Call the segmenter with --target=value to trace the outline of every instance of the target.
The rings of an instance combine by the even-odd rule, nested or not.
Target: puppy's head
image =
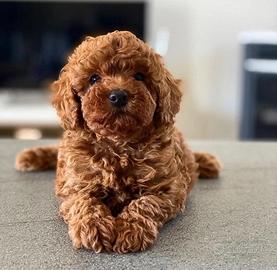
[[[62,70],[58,80],[53,83],[53,103],[65,129],[84,129],[105,136],[112,136],[125,138],[141,135],[147,129],[173,123],[173,118],[179,110],[181,95],[178,83],[164,66],[162,59],[146,44],[130,32],[116,31],[96,38],[87,37],[75,50]]]

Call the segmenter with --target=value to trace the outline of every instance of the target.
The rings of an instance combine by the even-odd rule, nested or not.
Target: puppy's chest
[[[143,183],[145,179],[150,180],[151,176],[150,173],[153,169],[136,156],[125,153],[121,154],[113,153],[107,153],[103,153],[99,159],[95,158],[90,169],[97,171],[99,176],[97,180],[101,191],[98,195],[100,200],[104,202],[115,214],[120,211],[126,205],[130,203],[130,201],[139,197],[147,191],[145,183]]]
[[[86,171],[96,175],[95,179],[92,180],[104,191],[106,198],[117,198],[115,199],[122,202],[133,199],[142,195],[146,192],[148,183],[155,177],[156,171],[153,165],[154,163],[149,161],[143,153],[131,152],[133,153],[109,151],[107,148],[101,151],[98,149],[97,153],[93,154],[87,162],[87,167]]]
[[[151,160],[145,153],[136,151],[131,152],[125,151],[120,152],[112,151],[109,149],[102,149],[91,155],[88,166],[93,170],[98,170],[102,172],[103,177],[107,177],[113,179],[118,182],[121,182],[127,185],[133,184],[133,178],[139,179],[137,178],[151,177],[150,172],[154,170],[155,164],[154,160]]]
[[[97,185],[107,196],[107,190],[110,198],[112,193],[113,195],[123,201],[131,197],[143,195],[148,188],[153,182],[160,178],[163,173],[163,169],[168,162],[168,159],[162,162],[163,158],[168,156],[167,154],[163,155],[159,149],[151,149],[151,151],[135,151],[134,149],[122,150],[112,149],[108,147],[100,147],[97,145],[86,145],[83,147],[84,151],[79,151],[75,153],[71,152],[68,159],[73,167],[77,177],[82,182],[81,186],[85,186],[95,188]]]

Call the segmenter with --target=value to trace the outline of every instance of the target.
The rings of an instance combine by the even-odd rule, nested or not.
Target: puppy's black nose
[[[122,90],[114,90],[110,93],[109,97],[110,103],[114,106],[118,107],[122,107],[126,105],[128,101],[128,96],[126,92]]]

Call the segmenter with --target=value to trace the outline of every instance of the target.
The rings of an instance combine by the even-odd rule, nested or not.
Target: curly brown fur
[[[198,163],[199,167],[198,169],[200,178],[217,178],[222,167],[221,163],[212,155],[208,153],[196,152],[194,153],[195,159],[195,161]]]
[[[199,174],[203,176],[217,176],[220,168],[216,159],[210,155],[194,155],[186,145],[181,135],[174,126],[174,118],[180,107],[181,95],[179,83],[165,67],[161,57],[148,46],[129,32],[115,32],[94,38],[89,37],[73,52],[58,79],[53,85],[54,94],[53,102],[65,131],[59,147],[57,163],[56,194],[61,200],[60,214],[68,225],[70,238],[76,248],[84,247],[99,252],[106,250],[124,253],[144,250],[152,245],[164,223],[173,218],[183,210],[188,194]],[[127,104],[119,108],[114,106],[109,99],[110,92],[123,89],[129,98]],[[41,164],[40,159],[28,158],[28,151],[17,159],[21,165],[16,168],[27,168],[25,160],[35,162],[29,167],[34,169],[49,167]],[[90,80],[92,74],[97,74],[95,81]],[[47,164],[49,156],[45,155],[45,161]],[[29,154],[36,156],[33,149]]]
[[[44,147],[36,147],[24,150],[17,156],[15,166],[17,170],[22,171],[36,171],[54,169],[56,168],[58,150],[57,146],[48,146]]]

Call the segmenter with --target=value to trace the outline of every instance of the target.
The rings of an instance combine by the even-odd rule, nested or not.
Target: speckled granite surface
[[[32,145],[53,144],[54,141],[26,141],[0,140],[0,269],[152,269],[277,269],[277,143],[246,143],[224,142],[190,142],[191,147],[196,150],[207,150],[218,155],[224,163],[224,170],[219,180],[199,181],[191,195],[185,213],[169,223],[163,228],[157,241],[153,248],[143,253],[122,255],[112,254],[94,254],[85,250],[75,251],[72,247],[67,234],[66,226],[59,218],[57,214],[57,203],[53,193],[53,184],[54,172],[32,173],[18,173],[13,168],[15,154],[21,149]]]

